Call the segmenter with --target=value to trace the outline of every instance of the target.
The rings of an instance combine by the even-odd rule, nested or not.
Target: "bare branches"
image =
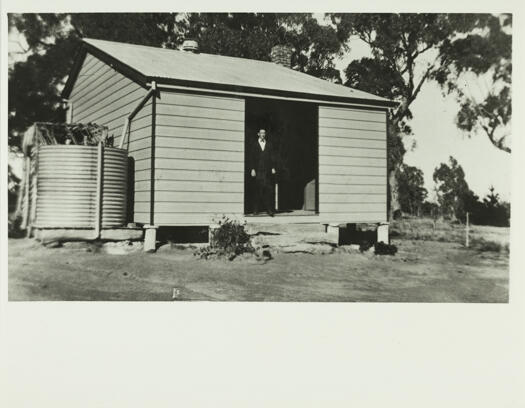
[[[416,98],[420,91],[423,85],[429,77],[433,70],[435,66],[434,64],[433,64],[428,67],[426,71],[421,78],[419,82],[414,90],[412,94],[412,101]]]
[[[511,134],[508,132],[498,138],[495,131],[502,129],[506,126],[506,119],[501,117],[498,111],[492,111],[490,107],[494,108],[493,104],[495,100],[502,101],[494,91],[494,83],[491,89],[486,89],[486,95],[484,99],[477,101],[472,94],[469,83],[467,80],[465,90],[469,92],[464,92],[458,89],[459,99],[464,101],[462,108],[464,114],[465,122],[459,124],[462,129],[470,131],[477,126],[484,131],[492,144],[499,149],[511,154],[511,149],[505,143],[506,139]],[[489,85],[485,82],[483,85],[488,88]],[[478,87],[481,86],[477,82]]]
[[[424,46],[421,50],[416,50],[413,55],[414,60],[415,59],[420,55],[432,49],[436,45],[432,44],[428,44],[425,48]]]
[[[494,127],[488,127],[487,125],[481,124],[480,125],[487,135],[492,144],[499,149],[504,151],[508,153],[511,153],[511,148],[505,145],[504,141],[505,141],[508,135],[508,134],[503,135],[503,136],[498,139],[496,139],[494,135],[497,128],[498,127],[492,126]]]

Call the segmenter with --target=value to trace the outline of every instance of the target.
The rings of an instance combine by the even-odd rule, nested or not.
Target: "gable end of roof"
[[[137,83],[142,87],[147,88],[147,84],[150,80],[148,77],[137,70],[125,64],[107,53],[92,45],[84,41],[83,42],[75,58],[74,65],[61,94],[62,98],[68,99],[72,91],[83,63],[88,53],[91,54],[118,72]]]

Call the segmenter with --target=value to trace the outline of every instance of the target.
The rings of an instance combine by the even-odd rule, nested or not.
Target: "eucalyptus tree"
[[[400,208],[398,200],[397,175],[402,164],[405,148],[402,140],[404,136],[413,134],[409,122],[413,117],[411,108],[427,82],[436,81],[448,92],[457,92],[459,88],[455,85],[459,74],[473,65],[471,61],[483,59],[487,53],[495,65],[499,54],[508,55],[508,49],[500,50],[496,47],[487,47],[490,39],[481,42],[480,38],[493,21],[493,16],[485,14],[345,14],[336,13],[329,15],[340,39],[347,41],[358,38],[369,46],[371,56],[352,61],[345,69],[346,80],[345,85],[395,100],[399,103],[398,107],[391,110],[389,114],[388,139],[389,154],[388,161],[390,196],[390,218]],[[487,100],[487,106],[473,106],[465,101],[458,117],[458,126],[472,130],[481,110],[498,110],[493,106],[506,99],[504,92],[499,101]],[[478,72],[486,72],[492,65],[484,65],[478,64]],[[480,47],[472,47],[476,43]]]

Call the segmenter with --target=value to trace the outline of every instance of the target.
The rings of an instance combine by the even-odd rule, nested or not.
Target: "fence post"
[[[466,246],[468,249],[469,245],[469,212],[467,212],[466,215]]]

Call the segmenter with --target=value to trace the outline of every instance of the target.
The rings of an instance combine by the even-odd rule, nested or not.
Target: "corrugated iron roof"
[[[160,83],[171,80],[191,82],[194,87],[197,82],[201,88],[205,88],[210,85],[228,86],[261,90],[280,91],[278,92],[309,94],[307,95],[374,101],[380,104],[391,105],[392,101],[378,96],[324,80],[270,62],[241,58],[202,53],[198,53],[123,43],[92,39],[84,39],[83,41],[145,76],[149,80],[156,80]]]

